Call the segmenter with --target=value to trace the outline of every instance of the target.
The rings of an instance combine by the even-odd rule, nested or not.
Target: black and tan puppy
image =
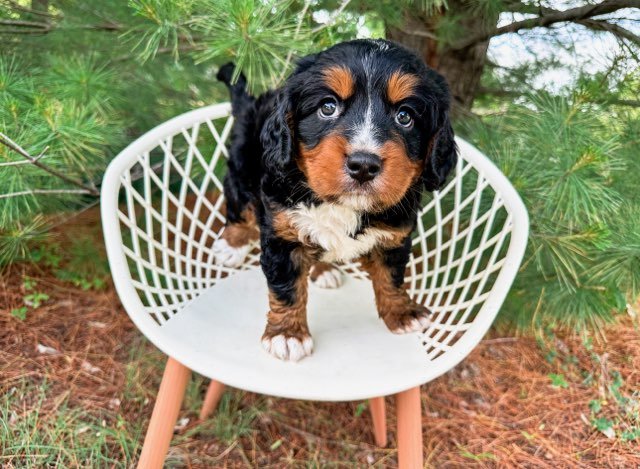
[[[410,235],[416,223],[422,191],[439,189],[458,158],[448,114],[451,99],[445,80],[409,50],[385,40],[358,40],[339,44],[323,52],[302,59],[283,87],[255,98],[246,93],[244,76],[231,85],[232,64],[222,67],[217,77],[230,87],[235,120],[228,173],[223,184],[227,201],[227,226],[214,247],[218,262],[230,266],[240,265],[248,253],[250,240],[261,237],[261,264],[268,283],[270,309],[263,338],[264,349],[281,359],[297,361],[312,352],[312,341],[306,321],[307,282],[308,275],[322,286],[338,286],[341,274],[330,263],[359,260],[372,279],[379,316],[394,334],[420,330],[428,323],[429,310],[411,300],[402,286],[411,246]]]

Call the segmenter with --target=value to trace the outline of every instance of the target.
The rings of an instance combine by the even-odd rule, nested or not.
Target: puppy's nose
[[[379,157],[375,154],[363,152],[356,152],[348,156],[347,161],[347,171],[350,176],[361,183],[364,183],[376,177],[379,173],[381,169],[381,162]]]

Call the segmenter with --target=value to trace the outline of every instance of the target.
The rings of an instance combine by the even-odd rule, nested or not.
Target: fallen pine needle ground
[[[21,265],[5,270],[0,279],[0,467],[131,467],[137,459],[163,369],[164,357],[138,333],[123,310],[110,283],[98,288],[62,280],[45,268]],[[626,317],[604,331],[604,340],[547,332],[543,338],[503,337],[492,331],[469,357],[447,374],[422,387],[425,467],[640,468],[640,338],[634,318]],[[394,401],[387,397],[389,448],[377,448],[373,442],[370,416],[365,402],[323,403],[286,400],[229,389],[215,416],[201,423],[196,417],[208,382],[195,374],[187,392],[167,461],[167,467],[396,467]]]

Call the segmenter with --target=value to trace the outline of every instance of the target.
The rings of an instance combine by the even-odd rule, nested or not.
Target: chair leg
[[[199,417],[202,420],[206,418],[211,415],[216,408],[225,389],[225,385],[215,380],[211,380],[204,399],[203,405],[200,412]]]
[[[423,467],[423,456],[420,389],[419,387],[415,387],[396,395],[397,421],[398,461],[400,469],[418,469]]]
[[[384,397],[377,397],[369,400],[369,404],[374,428],[374,439],[377,446],[386,447],[387,443],[387,429],[386,424],[385,401]]]
[[[187,385],[192,371],[169,356],[158,393],[138,464],[138,469],[161,469],[168,451]]]

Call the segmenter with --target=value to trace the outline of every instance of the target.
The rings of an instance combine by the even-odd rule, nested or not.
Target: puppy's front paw
[[[232,247],[227,240],[221,237],[216,240],[213,245],[213,253],[217,264],[233,268],[241,266],[249,253],[252,245],[248,244],[237,247]]]
[[[318,287],[323,288],[331,289],[340,287],[343,283],[343,279],[341,271],[331,264],[319,262],[313,265],[310,270],[309,275],[312,282]]]
[[[407,304],[405,309],[401,311],[396,311],[389,314],[381,315],[385,323],[392,333],[401,334],[412,332],[420,332],[429,326],[431,322],[430,318],[431,312],[425,307],[411,301]]]
[[[263,348],[269,353],[277,358],[287,361],[292,361],[296,362],[307,356],[311,355],[313,348],[313,339],[308,335],[301,338],[288,336],[280,334],[272,337],[264,336],[262,340]]]

